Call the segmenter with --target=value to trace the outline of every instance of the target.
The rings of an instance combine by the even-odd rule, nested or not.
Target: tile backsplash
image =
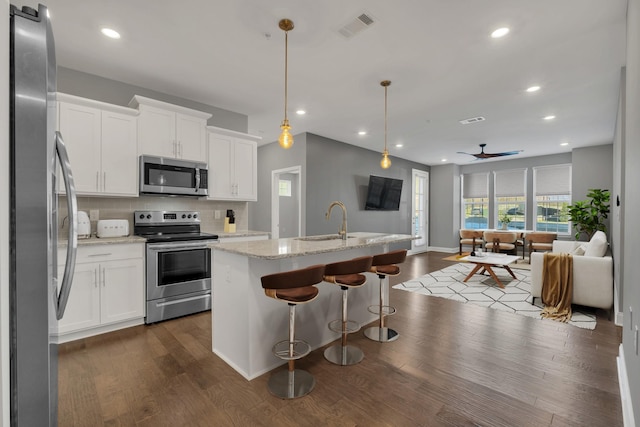
[[[228,209],[234,210],[238,230],[248,230],[248,202],[211,201],[181,197],[164,197],[142,196],[136,198],[79,197],[78,198],[78,210],[85,211],[89,214],[91,210],[98,210],[99,219],[128,219],[131,235],[133,231],[133,212],[137,210],[170,210],[199,211],[201,216],[201,229],[206,232],[221,232],[224,227],[224,219]],[[66,229],[67,205],[66,196],[59,196],[58,206],[59,204],[58,225],[60,230]],[[91,221],[92,233],[96,233],[97,221]],[[220,219],[215,219],[215,211],[221,211]]]

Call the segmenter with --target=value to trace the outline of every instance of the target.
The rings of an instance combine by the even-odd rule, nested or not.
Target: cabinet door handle
[[[102,283],[103,289],[106,285],[106,274],[104,266],[101,270],[102,270]]]
[[[183,150],[181,141],[178,141],[179,158],[183,158]]]
[[[103,191],[106,191],[106,172],[103,172]]]
[[[92,257],[109,256],[113,254],[111,253],[100,253],[96,254],[90,254],[87,256]]]
[[[98,286],[98,269],[94,269],[94,288],[97,288]]]
[[[99,173],[97,170],[96,175],[96,187],[95,185],[96,192],[99,188]]]

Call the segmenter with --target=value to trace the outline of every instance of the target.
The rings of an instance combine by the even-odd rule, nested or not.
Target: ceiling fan
[[[476,157],[476,159],[486,159],[505,156],[514,155],[522,152],[525,150],[520,150],[504,152],[496,153],[484,153],[484,147],[488,144],[478,144],[481,148],[481,152],[475,154],[463,152],[457,152],[460,154],[467,154]]]

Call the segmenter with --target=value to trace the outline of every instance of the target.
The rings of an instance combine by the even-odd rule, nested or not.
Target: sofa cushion
[[[570,253],[575,256],[582,256],[585,254],[587,245],[586,243],[575,247]]]
[[[601,231],[597,231],[592,237],[586,247],[585,251],[584,256],[601,257],[605,255],[607,251],[608,245],[605,233]]]

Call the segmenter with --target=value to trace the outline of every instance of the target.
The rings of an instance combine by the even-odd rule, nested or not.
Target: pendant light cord
[[[288,88],[288,31],[285,31],[285,86],[285,91],[284,114],[284,119],[286,122],[287,118],[287,110]]]
[[[385,109],[384,113],[385,115],[384,134],[384,145],[385,153],[387,150],[387,92],[388,86],[384,86],[385,92]]]

